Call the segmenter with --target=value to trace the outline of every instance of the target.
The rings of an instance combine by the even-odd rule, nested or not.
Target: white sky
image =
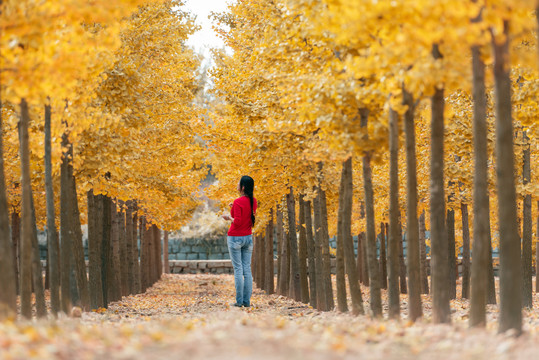
[[[187,45],[192,46],[196,51],[206,55],[209,55],[209,48],[216,47],[220,48],[224,46],[222,40],[218,38],[216,34],[212,29],[212,22],[207,16],[212,12],[222,12],[226,10],[227,4],[231,2],[231,0],[185,0],[185,6],[182,8],[196,15],[196,23],[202,26],[202,28],[188,39]]]

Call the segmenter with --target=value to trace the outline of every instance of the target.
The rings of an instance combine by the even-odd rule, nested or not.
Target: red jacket
[[[231,225],[227,235],[231,236],[244,236],[251,235],[252,233],[251,206],[249,197],[245,196],[242,196],[234,200],[231,210],[231,216],[234,220]],[[253,198],[253,213],[256,213],[257,206],[257,202],[255,198]]]

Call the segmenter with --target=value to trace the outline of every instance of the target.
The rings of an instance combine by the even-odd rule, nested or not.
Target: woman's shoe
[[[229,305],[236,307],[241,307],[244,305],[237,303],[232,303]]]

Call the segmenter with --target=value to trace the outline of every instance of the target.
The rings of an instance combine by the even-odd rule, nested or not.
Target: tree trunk
[[[20,295],[20,288],[19,284],[20,274],[20,242],[21,238],[20,233],[20,223],[21,221],[19,212],[13,209],[11,216],[11,240],[13,248],[14,270],[16,277],[15,281],[16,283],[16,293]]]
[[[362,272],[364,280],[363,284],[366,286],[370,286],[369,278],[368,265],[368,264],[367,241],[365,232],[363,232],[359,235],[361,235],[361,239],[362,261],[361,263],[362,267]]]
[[[352,158],[350,158],[344,162],[343,170],[344,184],[344,198],[343,209],[342,228],[344,247],[344,256],[346,272],[348,276],[348,279],[352,302],[352,311],[354,315],[364,314],[363,302],[359,280],[354,257],[354,242],[353,242],[351,225],[352,217],[353,195],[353,181]]]
[[[325,292],[327,308],[329,310],[333,310],[335,306],[334,302],[333,291],[331,276],[331,263],[329,249],[328,217],[327,208],[327,204],[326,195],[325,191],[320,189],[320,207],[321,223],[322,247],[321,251],[323,262],[324,271],[323,272],[325,287]]]
[[[434,323],[450,323],[449,290],[447,284],[447,280],[449,277],[447,234],[445,227],[444,160],[444,88],[436,88],[434,94],[431,99],[431,155],[430,200],[431,238],[431,271],[432,287],[433,319]],[[437,44],[433,45],[432,54],[435,59],[441,59],[442,55],[439,51]]]
[[[140,218],[140,263],[141,285],[141,293],[144,293],[149,286],[149,275],[147,270],[149,261],[147,249],[148,235],[146,228],[146,219],[143,215]]]
[[[363,263],[363,239],[364,235],[365,234],[361,233],[356,237],[358,238],[357,243],[357,254],[356,263],[357,269],[356,269],[360,283],[365,283],[365,279],[363,269],[364,268]]]
[[[265,285],[266,294],[274,294],[274,274],[273,239],[273,209],[270,209],[270,218],[268,223],[266,227],[266,237],[264,253],[265,254],[266,272]]]
[[[37,235],[37,225],[35,213],[35,210],[32,193],[30,199],[31,204],[32,226],[32,253],[33,258],[32,265],[32,273],[34,293],[35,297],[36,309],[36,314],[38,318],[47,317],[47,310],[45,300],[42,271],[42,264],[41,264],[39,247]]]
[[[121,275],[121,293],[123,297],[129,295],[128,263],[127,251],[126,222],[125,220],[126,216],[124,206],[124,204],[121,205],[121,210],[119,213],[119,233],[120,255],[121,261],[120,265]]]
[[[328,311],[326,299],[326,284],[324,280],[324,271],[325,271],[322,254],[323,241],[322,236],[322,226],[320,200],[320,188],[317,188],[317,195],[314,199],[313,204],[313,208],[315,236],[315,256],[316,286],[317,292],[316,296],[317,300],[317,309],[321,311]]]
[[[34,246],[35,222],[33,221],[32,206],[32,193],[30,171],[29,136],[28,132],[29,124],[29,115],[28,106],[26,100],[22,99],[20,105],[19,137],[20,148],[19,151],[21,166],[22,201],[21,210],[21,266],[20,264],[21,274],[20,284],[21,292],[21,315],[26,318],[32,319],[32,279],[36,296],[36,306],[38,303],[38,296],[43,296],[43,288],[38,285],[42,280],[40,263],[39,276],[37,276],[35,271],[36,265]],[[11,250],[7,254],[11,255]]]
[[[425,212],[423,211],[419,219],[419,229],[420,251],[421,260],[420,265],[420,272],[421,290],[422,294],[429,294],[429,287],[427,266],[426,247],[426,235],[425,216]]]
[[[309,288],[307,268],[308,255],[307,254],[307,244],[305,224],[304,204],[303,195],[299,195],[299,266],[300,274],[301,296],[301,301],[306,304],[309,303]]]
[[[400,211],[398,215],[399,217],[398,228],[399,250],[399,270],[400,292],[402,294],[408,294],[407,287],[406,264],[404,256],[404,237],[402,231],[402,225],[400,217],[401,216]]]
[[[259,245],[256,254],[257,254],[258,272],[258,287],[261,289],[266,289],[266,286],[265,282],[266,278],[266,265],[264,253],[266,240],[265,239],[265,233],[264,233],[257,237],[257,242]]]
[[[344,192],[345,172],[345,167],[343,162],[339,192],[338,217],[336,248],[336,274],[337,296],[337,309],[341,312],[348,312],[346,287],[345,268],[344,251],[343,230],[344,202],[345,190]]]
[[[447,217],[446,221],[448,249],[449,276],[448,281],[449,295],[450,299],[456,299],[456,271],[457,266],[456,261],[455,246],[456,248],[455,233],[455,211],[452,209],[447,209]],[[448,202],[451,200],[452,196],[451,194],[448,198]]]
[[[154,266],[153,270],[154,276],[154,283],[158,281],[161,277],[162,273],[162,261],[161,230],[154,224],[152,227],[153,232],[154,248]]]
[[[316,272],[315,247],[313,231],[312,227],[311,206],[311,201],[303,201],[303,205],[304,209],[303,213],[304,215],[304,221],[306,233],[306,243],[308,255],[308,265],[309,287],[310,293],[309,302],[312,307],[315,308],[317,304]]]
[[[111,279],[111,287],[108,289],[109,293],[110,301],[116,301],[121,300],[121,269],[120,264],[121,260],[120,255],[119,232],[119,214],[117,209],[116,200],[111,200],[111,254],[112,258],[111,267],[111,271],[110,275]]]
[[[382,313],[381,295],[380,284],[379,267],[377,259],[374,205],[374,197],[372,181],[371,158],[370,152],[366,151],[363,156],[363,178],[366,215],[367,261],[368,265],[370,288],[370,305],[374,317],[380,317]],[[361,127],[366,129],[368,120],[368,110],[360,109],[361,121]]]
[[[139,255],[139,236],[141,240],[142,238],[142,233],[139,235],[138,228],[139,230],[138,211],[137,203],[134,200],[131,204],[133,209],[132,232],[132,239],[133,243],[132,248],[132,257],[131,261],[133,264],[132,273],[133,271],[133,284],[134,286],[133,293],[137,294],[141,292],[141,277]]]
[[[412,95],[405,90],[403,92],[403,104],[407,105],[408,107],[404,115],[406,147],[407,185],[407,254],[408,286],[409,317],[412,322],[422,316],[420,271],[419,246],[419,228],[417,212],[418,195],[417,194],[417,183],[416,146],[414,116],[414,104]]]
[[[45,107],[44,143],[45,157],[45,179],[46,201],[47,225],[48,270],[49,272],[49,288],[52,314],[56,317],[60,309],[60,293],[59,295],[60,280],[59,276],[60,260],[58,252],[59,246],[59,242],[55,219],[56,219],[55,210],[54,195],[52,175],[51,135],[51,107],[48,103]]]
[[[76,187],[76,181],[73,172],[73,167],[71,162],[73,158],[73,148],[71,144],[69,144],[68,149],[69,160],[68,161],[68,174],[70,182],[70,186],[69,190],[71,193],[69,198],[70,204],[70,210],[72,219],[68,222],[73,228],[72,234],[75,236],[72,239],[73,250],[72,259],[74,262],[77,288],[80,299],[81,308],[86,311],[90,310],[90,298],[88,282],[88,278],[85,260],[82,236],[82,232],[80,218],[80,213],[78,205],[78,199]]]
[[[163,249],[164,255],[163,253],[164,267],[164,271],[166,274],[170,273],[169,256],[168,242],[168,238],[169,234],[168,231],[164,231]]]
[[[536,274],[536,290],[535,288],[536,293],[539,293],[539,214],[537,218],[536,239],[536,262],[535,266]],[[539,200],[537,203],[537,207],[539,210]],[[539,11],[539,7],[537,10]]]
[[[10,237],[9,220],[10,222],[5,180],[3,142],[3,118],[0,110],[0,288],[3,290],[0,293],[0,322],[9,317],[15,317],[17,312],[17,273],[16,256],[14,256],[12,241]],[[0,103],[1,110],[3,105]],[[15,232],[15,228],[11,231]]]
[[[134,246],[136,249],[136,240],[133,235],[133,210],[132,201],[126,201],[125,219],[126,253],[127,259],[126,261],[128,270],[127,274],[128,288],[128,294],[136,294],[134,276],[135,262],[136,260]]]
[[[522,305],[526,308],[533,308],[532,274],[532,199],[530,193],[524,196],[523,205],[523,219],[522,246]],[[529,139],[525,131],[524,130],[523,137],[525,145],[523,155],[523,185],[528,184],[531,180],[531,157]]]
[[[296,230],[295,201],[292,187],[291,186],[287,198],[288,222],[289,228],[289,236],[291,268],[290,289],[290,297],[297,301],[301,301],[301,291],[299,263],[298,246]]]
[[[470,280],[470,239],[469,228],[468,209],[468,205],[465,203],[461,203],[462,232],[463,234],[463,253],[462,270],[462,291],[461,298],[465,299],[469,298]]]
[[[385,226],[384,222],[380,222],[380,263],[381,285],[381,289],[387,289],[387,266],[386,243],[386,237]]]
[[[513,128],[511,110],[511,87],[509,57],[509,22],[504,19],[504,40],[498,43],[493,37],[495,94],[496,102],[495,110],[496,118],[496,161],[499,219],[503,219],[499,224],[500,262],[500,306],[499,331],[503,332],[513,328],[517,333],[521,333],[522,325],[521,269],[520,248],[516,208],[516,196],[514,172]]]
[[[283,242],[282,240],[283,224],[282,213],[280,209],[279,205],[277,205],[276,212],[276,231],[275,229],[277,240],[276,239],[277,247],[277,273],[276,294],[283,295],[280,288],[281,280],[281,275],[282,257],[281,255]]]
[[[98,197],[93,195],[93,190],[89,190],[87,194],[88,206],[87,204],[88,230],[88,246],[89,268],[89,277],[90,301],[91,309],[97,309],[104,306],[103,297],[103,287],[101,275],[101,247],[102,243],[100,235],[100,231],[102,231],[99,226],[101,224],[98,216],[102,215],[102,202]]]
[[[101,229],[100,233],[101,235],[101,280],[103,288],[102,295],[103,293],[103,302],[105,307],[108,307],[108,305],[112,300],[109,295],[109,289],[113,286],[112,281],[112,257],[111,234],[111,217],[112,201],[110,197],[103,195],[98,195],[98,203],[102,203],[98,207],[98,212],[101,211],[98,215],[98,225]]]

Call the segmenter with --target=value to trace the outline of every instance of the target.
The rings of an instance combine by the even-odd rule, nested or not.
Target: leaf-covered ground
[[[336,312],[320,313],[303,304],[275,295],[268,296],[255,289],[252,308],[240,309],[228,305],[234,301],[233,277],[229,275],[164,275],[162,279],[144,294],[128,297],[104,310],[82,314],[81,318],[63,318],[58,321],[8,322],[0,323],[0,359],[54,358],[61,359],[128,359],[141,358],[164,359],[339,359],[343,358],[366,359],[537,359],[539,355],[539,310],[525,311],[524,334],[517,338],[496,334],[496,306],[489,306],[489,323],[486,330],[467,329],[467,301],[452,301],[453,325],[433,325],[430,321],[430,303],[424,304],[425,319],[413,325],[405,321],[372,320],[367,316],[356,316]],[[406,311],[406,298],[403,294],[403,315]],[[364,300],[368,300],[368,290],[363,288]],[[539,297],[535,295],[535,302],[539,304]]]

